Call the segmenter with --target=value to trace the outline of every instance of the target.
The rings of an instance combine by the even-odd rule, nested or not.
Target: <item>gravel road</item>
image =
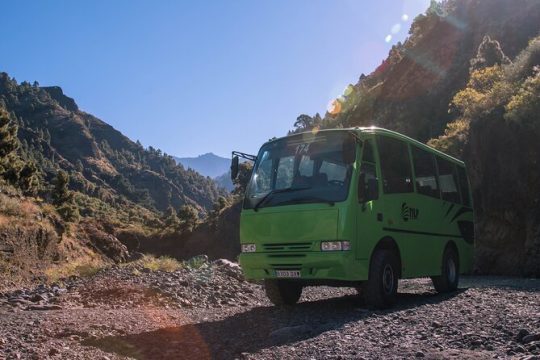
[[[115,267],[102,271],[90,278],[71,278],[55,284],[0,293],[0,359],[236,359],[375,359],[379,358],[476,359],[501,358],[540,359],[540,280],[494,277],[463,277],[459,291],[449,295],[437,295],[428,279],[406,280],[400,282],[399,302],[393,309],[382,311],[369,311],[353,289],[321,287],[305,289],[300,304],[289,308],[274,308],[266,299],[261,286],[243,281],[237,264],[220,261],[196,269],[183,269],[173,272],[154,272],[134,266]]]

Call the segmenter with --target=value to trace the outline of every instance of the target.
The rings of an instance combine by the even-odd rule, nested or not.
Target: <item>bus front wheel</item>
[[[459,258],[457,252],[451,247],[447,247],[443,254],[443,257],[441,267],[441,275],[439,276],[432,277],[432,280],[435,290],[440,293],[445,293],[454,291],[457,289],[459,281]]]
[[[277,306],[288,305],[293,305],[298,302],[302,293],[302,285],[293,281],[284,280],[280,280],[266,279],[264,282],[265,291],[268,298],[273,304]]]
[[[398,268],[399,264],[399,260],[397,256],[393,251],[385,249],[380,249],[374,253],[371,261],[368,280],[363,285],[363,293],[368,306],[381,309],[390,307],[396,302],[399,272]]]

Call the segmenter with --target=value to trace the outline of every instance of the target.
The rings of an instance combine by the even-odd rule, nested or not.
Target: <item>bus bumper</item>
[[[355,258],[353,252],[343,251],[338,251],[334,252],[318,252],[299,254],[254,253],[241,253],[239,260],[240,264],[244,272],[246,279],[251,280],[273,279],[278,278],[276,275],[276,270],[300,270],[300,280],[304,280],[323,281],[327,280],[348,281],[360,281],[367,280],[368,276],[369,263],[368,259],[359,260]]]

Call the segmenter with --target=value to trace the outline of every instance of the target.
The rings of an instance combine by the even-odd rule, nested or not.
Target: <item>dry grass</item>
[[[7,216],[26,217],[27,213],[26,215],[22,206],[22,201],[19,199],[10,197],[0,193],[0,213]]]
[[[86,259],[82,260],[77,260],[58,265],[55,265],[45,270],[45,274],[47,279],[50,283],[58,282],[60,279],[75,275],[76,276],[84,277],[88,277],[96,274],[97,272],[106,267],[105,263],[99,260],[93,259]]]
[[[148,269],[152,271],[158,271],[173,272],[180,269],[184,267],[182,263],[175,259],[167,256],[156,257],[149,255],[144,255],[141,259],[135,262],[135,263],[140,265],[144,268]]]

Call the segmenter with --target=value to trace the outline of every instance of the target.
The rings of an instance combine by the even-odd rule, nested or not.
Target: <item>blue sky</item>
[[[152,145],[172,155],[191,156],[209,152],[228,157],[233,149],[255,153],[260,145],[271,137],[285,135],[299,114],[324,113],[330,101],[341,94],[347,84],[356,82],[361,73],[370,73],[386,56],[392,44],[406,38],[413,17],[427,8],[430,0],[316,0],[140,1],[127,0],[59,1],[23,1],[3,2],[3,38],[0,55],[0,71],[6,71],[20,82],[37,80],[41,85],[58,85],[79,104],[80,108],[104,120],[134,140],[138,139],[146,146]]]

